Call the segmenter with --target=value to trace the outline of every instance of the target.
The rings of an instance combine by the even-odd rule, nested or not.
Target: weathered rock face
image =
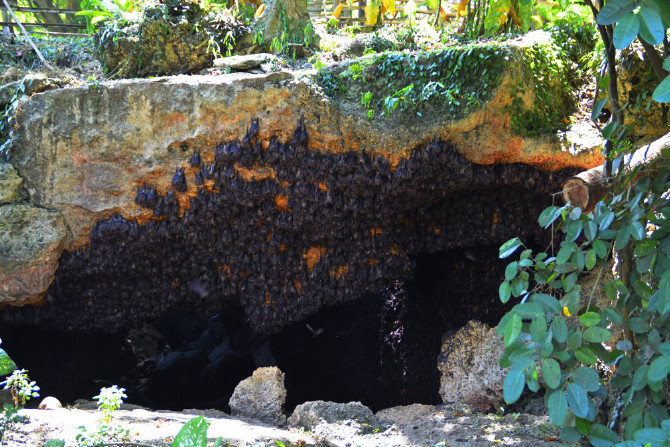
[[[5,163],[0,165],[0,205],[18,202],[27,198],[27,196],[22,188],[23,179],[19,177],[14,168],[11,164]]]
[[[238,384],[229,402],[232,414],[258,420],[272,425],[283,426],[286,421],[286,416],[284,412],[284,406],[286,399],[286,390],[284,386],[284,374],[276,367],[264,367],[256,370],[253,375]]]
[[[17,306],[39,303],[53,279],[67,232],[61,214],[21,204],[0,206],[0,303]]]
[[[444,339],[437,366],[441,374],[440,394],[444,403],[464,403],[475,407],[482,411],[486,411],[502,404],[502,390],[506,371],[499,367],[499,361],[504,351],[504,344],[502,338],[496,334],[496,329],[477,321],[470,321],[467,325]]]

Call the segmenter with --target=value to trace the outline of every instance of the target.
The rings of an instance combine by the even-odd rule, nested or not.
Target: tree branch
[[[639,36],[638,37],[642,45],[646,56],[659,79],[661,81],[668,75],[667,71],[663,69],[663,61],[658,53],[654,47]]]

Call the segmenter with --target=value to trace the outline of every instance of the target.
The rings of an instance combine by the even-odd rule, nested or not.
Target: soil
[[[483,446],[500,445],[529,446],[559,446],[557,430],[551,426],[547,416],[535,416],[517,413],[504,415],[478,413],[469,407],[456,405],[414,405],[383,410],[376,414],[380,424],[375,428],[363,427],[352,421],[345,421],[335,424],[321,424],[308,431],[296,427],[282,428],[269,426],[253,420],[236,418],[217,410],[185,410],[181,412],[155,411],[129,405],[127,410],[116,410],[112,423],[129,430],[131,442],[154,446],[169,446],[183,424],[195,416],[202,414],[209,420],[208,445],[212,445],[216,437],[222,437],[224,446],[251,446],[258,447],[281,446],[350,446],[369,447],[414,446]],[[74,407],[51,410],[23,409],[20,413],[26,420],[11,425],[4,435],[1,446],[42,446],[51,439],[65,439],[67,447],[73,445],[80,426],[93,430],[101,414],[93,402],[79,401]]]

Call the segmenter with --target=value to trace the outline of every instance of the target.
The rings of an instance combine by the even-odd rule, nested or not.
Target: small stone
[[[43,398],[38,407],[38,409],[43,410],[53,410],[62,408],[62,404],[61,403],[57,398],[50,396]]]
[[[252,376],[240,382],[235,389],[233,394],[229,401],[232,415],[245,417],[278,426],[284,425],[287,417],[284,413],[284,406],[286,398],[286,390],[284,384],[284,374],[276,367],[263,367],[255,370]]]

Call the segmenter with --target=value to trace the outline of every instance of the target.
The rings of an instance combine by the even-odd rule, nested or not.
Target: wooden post
[[[608,190],[608,186],[606,180],[603,175],[604,166],[598,166],[570,178],[563,184],[563,188],[562,195],[565,202],[569,201],[575,206],[582,208],[583,212],[589,212],[594,208],[598,201],[604,197]],[[632,154],[624,158],[624,170],[628,171],[637,166],[642,165],[652,165],[654,161],[660,158],[664,150],[670,149],[670,132],[659,139],[651,143],[640,148]]]

